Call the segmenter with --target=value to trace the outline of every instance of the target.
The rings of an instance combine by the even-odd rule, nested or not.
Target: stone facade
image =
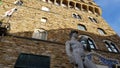
[[[70,66],[66,56],[65,52],[64,48],[65,49],[64,45],[60,44],[51,43],[47,42],[39,41],[27,40],[18,38],[10,37],[7,37],[3,38],[3,39],[0,44],[0,59],[1,57],[0,64],[0,68],[13,68],[19,54],[22,53],[29,53],[27,54],[31,53],[29,54],[43,55],[50,56],[51,60],[51,68],[70,68]]]
[[[120,60],[120,56],[118,53],[116,54],[108,52],[108,53],[102,51],[107,51],[109,50],[105,47],[104,40],[109,40],[116,44],[116,46],[118,49],[119,51],[120,47],[120,39],[119,37],[111,28],[101,16],[102,12],[100,7],[96,5],[93,1],[89,0],[77,1],[79,0],[23,0],[23,5],[18,7],[12,3],[16,0],[2,0],[4,4],[0,5],[0,18],[1,20],[5,12],[15,7],[19,8],[18,9],[12,16],[11,18],[5,18],[3,21],[3,23],[9,23],[10,25],[10,31],[9,29],[8,33],[14,36],[19,36],[23,37],[32,38],[33,34],[35,29],[44,29],[47,33],[47,41],[54,42],[58,42],[63,44],[60,44],[51,43],[40,41],[39,42],[27,40],[11,37],[5,37],[5,41],[4,38],[1,43],[0,41],[0,48],[1,52],[0,57],[4,59],[1,59],[0,62],[0,66],[4,67],[4,66],[9,68],[10,67],[12,68],[16,60],[16,59],[21,52],[27,53],[31,53],[39,55],[44,54],[50,55],[52,59],[51,63],[51,67],[54,68],[70,68],[71,66],[68,61],[64,50],[65,50],[64,44],[69,38],[69,32],[72,30],[77,30],[79,33],[79,35],[86,35],[92,38],[93,39],[98,50],[102,50],[97,52],[99,53],[107,57],[107,58],[111,58]],[[85,26],[87,30],[88,31],[84,31],[78,30],[78,24],[81,24]],[[100,35],[97,29],[100,28],[104,30],[106,34],[104,35]],[[93,22],[90,21],[88,17],[92,17],[96,19],[97,21],[97,23]],[[81,16],[81,19],[77,19],[72,16],[74,14],[76,14]],[[45,22],[41,21],[41,19],[45,19],[46,20]],[[41,8],[45,7],[44,10]],[[116,56],[111,56],[111,55],[115,55]],[[5,61],[8,60],[9,62]],[[9,53],[13,52],[12,53],[12,54]]]

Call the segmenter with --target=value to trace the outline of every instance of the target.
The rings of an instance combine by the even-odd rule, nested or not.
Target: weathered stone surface
[[[39,55],[43,55],[50,56],[51,58],[51,68],[72,68],[72,65],[69,63],[68,58],[66,55],[65,50],[65,45],[53,43],[49,43],[44,41],[36,41],[23,39],[19,38],[9,37],[4,37],[4,41],[9,41],[9,42],[0,42],[0,66],[3,67],[13,68],[16,61],[20,53],[26,53],[30,54],[28,53]],[[117,59],[120,60],[120,55],[118,54],[111,53],[107,53],[99,51],[96,51],[96,53],[98,53],[106,57],[107,58]],[[98,64],[99,64],[99,63],[96,59],[94,62]],[[13,43],[8,43],[11,42]],[[115,55],[113,56],[110,55]]]
[[[15,66],[14,65],[19,54],[22,53],[29,53],[39,55],[43,55],[50,56],[51,58],[51,68],[55,68],[53,67],[58,66],[61,68],[61,67],[64,68],[70,68],[69,66],[71,65],[66,63],[68,63],[67,57],[65,53],[65,49],[64,45],[57,44],[44,42],[40,41],[24,40],[25,39],[16,38],[12,38],[12,39],[8,37],[6,37],[5,36],[4,41],[9,41],[14,43],[10,44],[9,42],[1,42],[0,43],[2,43],[2,45],[0,45],[0,59],[1,57],[0,62],[0,66],[11,68]],[[37,45],[36,43],[37,41]],[[3,44],[5,43],[5,45]],[[15,40],[12,40],[13,39]]]
[[[58,6],[57,5],[44,2],[41,0],[23,0],[24,4],[20,8],[19,6],[18,11],[16,11],[10,19],[9,22],[8,19],[10,18],[5,18],[3,22],[6,23],[8,20],[8,23],[10,23],[10,29],[9,34],[15,35],[18,36],[27,37],[31,38],[33,34],[34,30],[34,29],[38,29],[42,28],[46,30],[48,34],[47,39],[49,41],[57,42],[62,43],[64,44],[69,38],[69,34],[71,30],[78,30],[78,31],[79,33],[79,35],[86,35],[90,37],[94,40],[96,46],[98,50],[108,51],[104,44],[103,40],[109,40],[116,44],[117,48],[120,49],[120,38],[116,34],[110,27],[102,17],[98,15],[86,12],[79,10],[74,10],[76,9],[66,7]],[[26,40],[18,38],[10,37],[6,37],[2,39],[0,43],[0,68],[13,68],[14,65],[17,58],[20,53],[30,53],[40,55],[44,55],[51,56],[51,68],[71,68],[72,66],[68,61],[68,57],[66,56],[65,49],[64,45],[59,44],[51,43],[40,41],[34,41]],[[2,17],[6,11],[10,10],[12,8],[17,7],[12,3],[16,0],[2,0],[4,4],[0,5],[0,19],[2,19]],[[112,58],[120,60],[120,55],[118,54],[102,52],[97,52],[109,58]],[[87,30],[88,31],[80,31],[77,26],[79,25],[77,24],[82,24],[86,26]],[[79,0],[74,0],[74,2],[79,3],[80,3],[83,5],[92,6],[98,8],[100,8],[98,6],[94,4],[92,5],[78,1]],[[104,35],[100,35],[97,30],[97,28],[102,28],[108,34]],[[81,15],[82,19],[81,20],[73,18],[72,15],[73,13],[77,13],[77,14]],[[88,15],[97,19],[98,23],[94,23],[89,20]],[[48,12],[41,10],[42,6],[48,7],[51,10]],[[45,23],[41,22],[41,18],[43,17],[47,18],[47,22]],[[110,56],[113,55],[115,56]]]

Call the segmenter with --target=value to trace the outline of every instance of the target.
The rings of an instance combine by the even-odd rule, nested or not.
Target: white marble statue
[[[70,40],[69,40],[65,43],[66,47],[66,52],[68,56],[71,63],[74,64],[74,67],[79,68],[97,68],[92,62],[88,60],[87,56],[85,54],[83,46],[78,40],[78,32],[76,31],[71,31],[70,36]]]

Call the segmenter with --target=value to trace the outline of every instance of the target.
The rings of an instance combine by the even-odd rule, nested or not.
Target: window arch
[[[77,14],[75,13],[73,13],[72,16],[73,18],[77,18]]]
[[[119,51],[114,43],[110,41],[106,40],[104,40],[105,45],[109,52],[113,52],[118,53]]]
[[[46,31],[43,29],[35,29],[33,34],[32,38],[38,39],[47,40],[47,31]]]
[[[74,13],[73,12],[72,17],[78,19],[82,19],[81,15],[77,14],[78,13]]]
[[[84,35],[80,35],[79,38],[80,36],[80,40],[79,41],[83,44],[85,48],[89,48],[88,47],[91,49],[96,49],[96,47],[94,41],[91,37]]]
[[[103,29],[99,28],[98,27],[98,31],[100,35],[105,35],[106,33]]]
[[[91,22],[93,22],[92,17],[88,17]]]
[[[78,30],[86,31],[87,30],[85,26],[80,24],[78,24]]]
[[[95,18],[88,16],[89,20],[92,22],[98,23],[98,22]]]

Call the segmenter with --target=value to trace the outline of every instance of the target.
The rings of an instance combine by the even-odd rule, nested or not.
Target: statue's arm
[[[72,56],[70,46],[70,42],[67,41],[65,44],[66,46],[66,52],[69,57]]]

